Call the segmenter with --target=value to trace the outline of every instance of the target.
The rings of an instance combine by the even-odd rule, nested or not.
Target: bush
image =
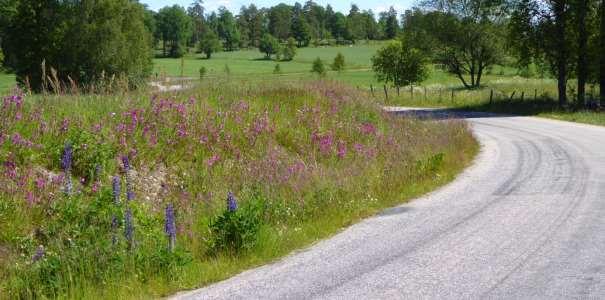
[[[259,51],[263,53],[265,53],[266,59],[270,59],[271,55],[279,53],[280,49],[280,45],[278,40],[274,37],[271,35],[267,33],[268,34],[264,34],[259,43]]]
[[[287,41],[286,47],[283,50],[283,60],[287,61],[291,61],[295,57],[297,49],[296,44],[296,42],[294,38],[290,37]]]
[[[254,200],[238,209],[232,210],[227,209],[210,222],[210,230],[212,233],[212,238],[211,247],[213,250],[237,252],[243,250],[249,250],[255,246],[258,239],[258,234],[262,224],[263,208],[264,201]]]
[[[426,79],[428,72],[426,65],[426,59],[418,49],[412,48],[400,41],[396,41],[378,50],[376,54],[372,59],[372,67],[379,81],[383,81],[387,83],[391,83],[395,86],[399,87],[413,84],[421,82]]]
[[[339,52],[336,57],[335,56],[332,66],[331,64],[331,68],[333,71],[337,71],[339,72],[343,70],[345,65],[345,60],[343,55]]]
[[[326,72],[324,64],[322,60],[318,57],[313,61],[312,70],[310,71],[317,74],[320,76],[325,76]]]
[[[24,83],[28,79],[32,88],[38,91],[43,89],[43,85],[41,64],[44,59],[48,75],[50,67],[56,68],[59,81],[65,85],[69,85],[69,78],[78,83],[86,85],[100,80],[103,74],[119,76],[126,75],[131,85],[143,84],[146,77],[151,73],[152,63],[151,36],[144,24],[144,7],[137,2],[125,0],[104,0],[91,2],[86,5],[76,5],[67,1],[45,1],[25,0],[19,2],[14,19],[5,31],[3,42],[6,52],[11,54],[10,68],[15,70],[18,82]]]
[[[201,40],[200,41],[199,48],[201,52],[205,54],[207,59],[210,59],[212,54],[221,50],[221,43],[218,37],[214,31],[213,30],[209,30],[203,35]]]
[[[281,68],[279,64],[276,64],[273,71],[273,74],[281,74]]]
[[[199,69],[199,75],[201,81],[205,76],[207,71],[205,67],[203,66],[202,65]]]

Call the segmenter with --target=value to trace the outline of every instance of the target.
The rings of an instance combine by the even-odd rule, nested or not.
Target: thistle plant
[[[167,236],[169,241],[169,245],[168,248],[170,252],[174,251],[175,246],[176,242],[176,225],[174,212],[174,208],[172,204],[173,203],[169,203],[166,208],[165,211],[165,232]]]
[[[235,212],[237,209],[237,200],[234,196],[232,192],[230,192],[228,193],[227,202],[227,208],[229,212]]]
[[[71,171],[73,156],[73,150],[72,146],[70,142],[66,142],[63,152],[61,160],[61,166],[64,172],[64,191],[67,195],[71,195],[73,188],[71,177]]]

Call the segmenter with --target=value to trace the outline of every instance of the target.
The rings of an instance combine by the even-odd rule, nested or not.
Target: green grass
[[[0,158],[5,169],[0,174],[0,266],[0,298],[145,298],[172,294],[179,290],[198,287],[226,278],[251,267],[267,263],[337,232],[342,228],[383,209],[409,200],[449,181],[470,162],[477,150],[477,145],[465,123],[458,121],[446,123],[425,122],[388,115],[363,92],[334,81],[275,82],[270,84],[221,78],[183,92],[153,95],[140,91],[129,94],[72,96],[37,95],[8,98],[7,109],[1,110],[3,141],[0,145]],[[230,190],[239,200],[238,214],[251,214],[250,205],[261,205],[261,230],[225,229],[257,238],[251,249],[240,249],[221,243],[213,220],[225,212],[225,197]],[[169,202],[175,205],[178,229],[176,250],[168,253],[164,225],[164,209]],[[60,158],[67,140],[74,150],[70,173],[76,192],[70,196],[64,195]],[[111,184],[114,174],[129,180],[135,196],[133,201],[125,202],[123,194],[119,205],[114,204]],[[133,211],[135,244],[130,250],[125,236],[127,210]],[[120,159],[126,154],[134,171],[127,172]],[[39,260],[33,259],[42,245],[45,255]],[[111,223],[114,215],[118,221],[117,228]]]
[[[15,76],[12,74],[8,74],[0,72],[0,94],[4,94],[10,92],[10,91],[15,85]]]

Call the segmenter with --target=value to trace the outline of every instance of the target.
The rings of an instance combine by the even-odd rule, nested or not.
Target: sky
[[[355,3],[362,10],[371,9],[376,14],[382,11],[387,11],[391,5],[401,14],[406,9],[411,8],[415,1],[413,0],[362,0],[351,2],[352,1],[324,0],[315,0],[313,1],[324,7],[329,3],[335,11],[339,11],[347,14],[350,8],[351,3]],[[282,3],[293,5],[297,1],[293,0],[258,0],[254,1],[250,0],[204,0],[204,6],[207,11],[215,11],[219,6],[224,6],[237,15],[241,6],[253,3],[258,7],[270,7]],[[187,8],[194,0],[140,0],[140,2],[148,5],[151,9],[156,11],[165,6],[170,6],[174,4],[178,4]],[[299,0],[302,5],[307,0]]]

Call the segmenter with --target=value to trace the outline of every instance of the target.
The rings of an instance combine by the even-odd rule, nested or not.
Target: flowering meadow
[[[346,225],[434,188],[448,181],[472,159],[477,146],[466,124],[460,121],[424,122],[385,113],[363,93],[334,82],[317,81],[296,84],[276,83],[270,86],[235,82],[216,82],[187,91],[160,94],[138,92],[119,95],[29,95],[17,89],[3,97],[0,111],[0,298],[133,298],[168,295],[181,289],[193,288],[226,278],[249,267],[265,263],[334,233]]]

